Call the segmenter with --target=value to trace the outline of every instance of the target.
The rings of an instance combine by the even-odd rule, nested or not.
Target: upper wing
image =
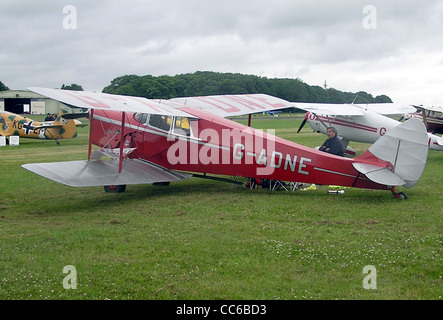
[[[291,103],[285,100],[265,94],[244,94],[240,95],[217,95],[209,96],[191,97],[175,98],[170,100],[185,106],[189,106],[205,110],[221,117],[244,115],[249,114],[269,111],[293,107]]]
[[[28,90],[72,106],[91,109],[95,109],[110,110],[124,112],[135,112],[175,116],[190,116],[190,115],[169,105],[157,101],[139,97],[116,95],[84,91],[75,91],[45,88],[31,87]]]
[[[367,111],[367,110],[375,112],[381,114],[385,115],[392,114],[401,114],[415,112],[416,110],[413,106],[401,104],[389,103],[382,103],[360,104],[339,104],[317,103],[292,103],[293,107],[297,108],[314,113],[319,114],[334,115],[349,116],[353,116],[364,115],[364,112],[361,110]]]
[[[414,106],[418,109],[422,109],[432,111],[438,112],[442,112],[443,114],[443,107],[433,106],[428,107],[420,106]]]
[[[339,104],[317,103],[299,103],[297,102],[292,104],[293,107],[314,113],[318,114],[333,115],[353,116],[364,115],[360,108],[354,105],[350,104]]]
[[[290,103],[282,99],[263,94],[228,95],[206,96],[182,98],[176,98],[168,100],[155,100],[138,97],[117,95],[83,91],[75,91],[32,87],[29,90],[50,98],[73,106],[94,109],[113,110],[123,112],[136,112],[176,116],[194,117],[179,109],[185,106],[189,106],[203,109],[216,115],[221,117],[241,115],[275,110],[293,107]]]
[[[373,103],[369,104],[354,104],[357,106],[365,110],[369,110],[383,115],[399,114],[403,114],[416,112],[416,108],[414,106],[410,105],[401,104],[395,103]]]

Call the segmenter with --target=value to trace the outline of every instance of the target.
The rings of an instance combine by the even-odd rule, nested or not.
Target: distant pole
[[[327,87],[327,82],[325,80],[324,84],[324,88],[326,91]]]

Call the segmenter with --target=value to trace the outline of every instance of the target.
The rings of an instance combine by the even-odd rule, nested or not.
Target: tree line
[[[270,78],[235,73],[221,73],[205,71],[171,76],[164,75],[156,77],[151,75],[140,76],[136,75],[127,75],[118,77],[112,80],[110,85],[106,86],[102,92],[106,93],[124,95],[139,96],[151,99],[169,99],[177,97],[182,97],[227,94],[241,94],[262,93],[274,96],[293,102],[332,103],[387,103],[392,102],[388,96],[382,95],[374,97],[369,93],[362,91],[356,93],[339,91],[333,88],[325,88],[318,86],[311,86],[298,79]]]
[[[205,71],[197,71],[199,72],[169,76],[165,75],[159,76],[146,75],[142,76],[134,75],[126,75],[115,78],[101,91],[105,93],[144,97],[150,99],[169,99],[177,97],[203,96],[208,95],[264,93],[293,102],[330,103],[388,103],[392,102],[388,96],[382,95],[374,97],[369,93],[361,91],[355,93],[342,91],[334,89],[308,85],[299,79],[279,78],[271,78],[233,73],[221,73]],[[60,89],[84,91],[82,86],[77,84],[63,85]],[[0,80],[0,91],[9,89]]]

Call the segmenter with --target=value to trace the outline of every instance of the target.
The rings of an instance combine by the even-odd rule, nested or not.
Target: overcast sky
[[[341,0],[302,0],[124,0],[93,1],[89,0],[1,0],[0,5],[0,80],[11,89],[22,89],[32,86],[59,88],[63,84],[81,84],[85,90],[100,91],[116,77],[129,74],[146,75],[172,75],[202,71],[227,72],[249,74],[271,78],[299,78],[308,84],[332,87],[344,91],[354,92],[362,90],[374,95],[387,94],[394,102],[430,105],[443,105],[443,2],[436,0],[405,1]]]

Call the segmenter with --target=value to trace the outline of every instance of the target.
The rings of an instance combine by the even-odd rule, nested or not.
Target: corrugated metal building
[[[18,114],[45,114],[49,113],[53,114],[57,114],[61,109],[66,110],[69,112],[78,112],[78,110],[71,110],[71,108],[62,103],[57,101],[40,95],[27,90],[9,90],[5,91],[0,91],[0,110],[7,111]]]

